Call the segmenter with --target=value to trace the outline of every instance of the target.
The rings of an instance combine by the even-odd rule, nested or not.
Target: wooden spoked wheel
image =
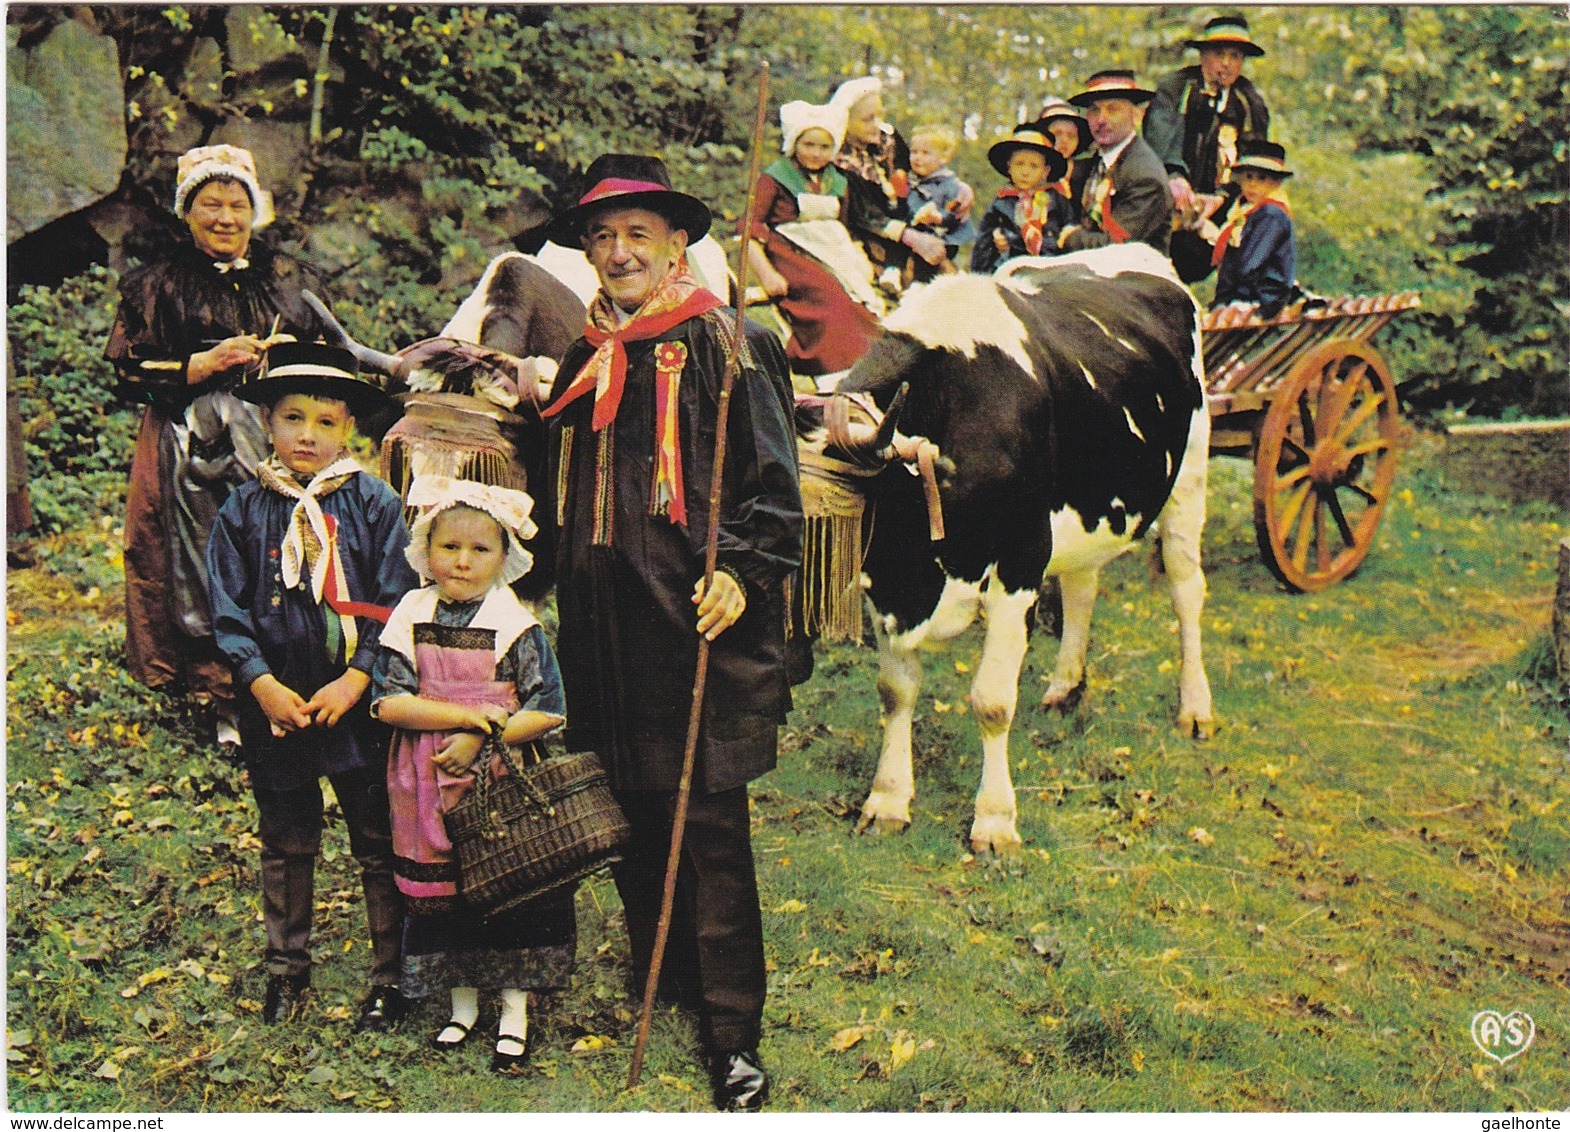
[[[1298,592],[1316,592],[1340,581],[1358,567],[1369,551],[1394,481],[1399,414],[1393,382],[1382,358],[1366,342],[1329,341],[1302,357],[1276,391],[1261,428],[1255,455],[1254,509],[1256,536],[1265,565],[1287,586]]]

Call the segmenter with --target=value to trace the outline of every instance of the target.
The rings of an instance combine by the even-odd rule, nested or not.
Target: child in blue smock
[[[314,862],[320,848],[324,810],[320,778],[329,778],[346,822],[353,855],[360,866],[373,955],[370,988],[357,1020],[359,1030],[385,1029],[404,1013],[398,980],[403,902],[396,888],[385,774],[389,733],[369,716],[367,697],[380,631],[391,609],[416,580],[403,554],[408,541],[399,496],[362,468],[347,451],[355,420],[389,403],[381,388],[359,375],[354,356],[330,346],[285,343],[272,347],[263,373],[235,390],[240,397],[266,406],[272,455],[256,467],[256,479],[236,488],[219,511],[206,550],[215,641],[234,671],[242,755],[259,814],[267,986],[262,1020],[269,1025],[287,1021],[310,984]]]
[[[969,216],[975,192],[948,167],[957,147],[957,137],[953,130],[941,125],[927,125],[916,128],[909,139],[911,178],[908,205],[912,214],[911,225],[920,231],[931,233],[944,240],[947,256],[936,266],[918,262],[915,278],[924,279],[938,273],[953,273],[956,269],[955,260],[961,248],[976,239],[976,226]]]
[[[992,146],[987,153],[991,165],[1010,180],[982,216],[970,263],[972,272],[991,273],[1009,259],[1019,256],[1045,254],[1057,243],[1059,213],[1054,213],[1051,183],[1062,179],[1068,164],[1054,146],[1051,138],[1039,132],[1034,123],[1017,127],[1011,137]]]
[[[1283,185],[1294,173],[1286,167],[1284,147],[1270,141],[1242,141],[1239,146],[1239,156],[1230,173],[1242,192],[1219,226],[1209,220],[1200,230],[1201,237],[1214,244],[1212,263],[1219,268],[1213,305],[1253,304],[1260,319],[1274,318],[1295,295],[1295,242],[1291,211]]]

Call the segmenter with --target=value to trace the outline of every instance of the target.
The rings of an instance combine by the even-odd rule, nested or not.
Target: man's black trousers
[[[707,795],[694,792],[690,799],[670,934],[662,969],[660,997],[698,1012],[704,1049],[712,1055],[757,1050],[766,988],[761,916],[750,838],[747,788],[743,787]],[[633,829],[633,843],[612,870],[624,906],[632,952],[636,994],[641,998],[646,983],[659,914],[675,804],[674,791],[634,791],[615,794]]]

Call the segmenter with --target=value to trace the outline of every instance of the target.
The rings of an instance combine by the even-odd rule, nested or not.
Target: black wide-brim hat
[[[1067,170],[1067,161],[1055,148],[1050,137],[1031,126],[1018,126],[1012,136],[991,146],[988,151],[988,159],[994,168],[1005,176],[1009,175],[1008,164],[1013,154],[1023,150],[1041,153],[1047,162],[1047,182],[1059,180]]]
[[[673,190],[664,162],[656,156],[625,154],[606,154],[594,160],[586,171],[585,180],[589,187],[576,204],[561,211],[546,227],[546,239],[569,248],[579,248],[588,219],[595,213],[609,206],[648,209],[664,216],[671,225],[686,231],[689,244],[698,242],[709,230],[712,218],[709,208],[695,197]]]
[[[1079,137],[1079,144],[1076,150],[1076,155],[1088,149],[1092,140],[1088,122],[1080,109],[1060,98],[1051,98],[1044,103],[1039,116],[1033,126],[1042,133],[1050,136],[1049,124],[1054,121],[1068,121],[1076,126]]]
[[[295,394],[344,401],[353,417],[365,418],[380,410],[393,407],[393,401],[373,378],[361,374],[356,357],[346,350],[320,343],[280,343],[268,349],[262,369],[233,390],[238,397],[256,404],[271,406],[284,396]]]
[[[1154,90],[1138,87],[1133,70],[1113,69],[1095,73],[1088,80],[1085,90],[1071,97],[1068,101],[1075,106],[1087,108],[1097,101],[1116,98],[1125,100],[1137,105],[1147,102],[1155,96]]]
[[[1197,49],[1208,47],[1236,47],[1246,56],[1254,57],[1263,56],[1266,51],[1251,40],[1247,20],[1241,16],[1224,16],[1211,19],[1198,37],[1187,41],[1187,46]]]
[[[1232,171],[1252,170],[1283,178],[1290,178],[1295,174],[1286,165],[1284,147],[1274,142],[1255,140],[1244,140],[1239,143],[1237,160],[1231,165]]]

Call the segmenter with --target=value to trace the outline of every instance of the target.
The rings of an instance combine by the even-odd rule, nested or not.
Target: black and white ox
[[[1200,620],[1205,588],[1200,562],[1209,435],[1196,304],[1165,258],[1142,244],[1012,262],[1000,276],[950,275],[914,291],[884,323],[883,333],[835,390],[866,393],[884,407],[908,384],[898,428],[937,443],[943,538],[934,542],[921,480],[896,461],[872,480],[867,497],[871,530],[861,579],[877,632],[885,730],[880,760],[858,829],[897,830],[909,824],[913,790],[911,720],[920,686],[919,650],[958,636],[980,613],[985,623],[984,649],[969,696],[981,732],[984,760],[970,839],[975,851],[1017,851],[1016,804],[1008,766],[1008,744],[1027,637],[1044,572],[1060,578],[1064,611],[1063,639],[1043,704],[1066,707],[1080,691],[1099,567],[1156,532],[1180,629],[1181,663],[1179,729],[1197,739],[1212,733],[1212,704],[1201,656]]]

